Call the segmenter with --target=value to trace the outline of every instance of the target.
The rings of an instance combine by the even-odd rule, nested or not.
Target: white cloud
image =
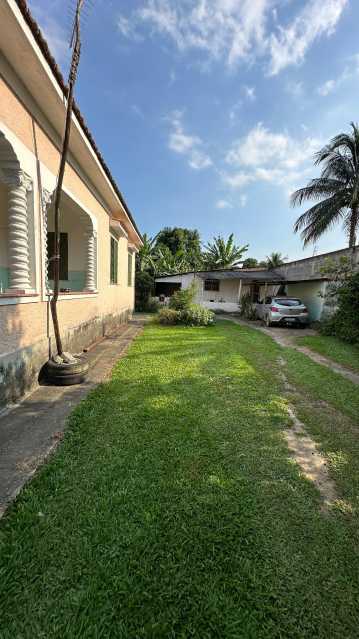
[[[144,119],[144,115],[142,111],[138,105],[134,104],[130,106],[133,113],[139,117],[139,118]]]
[[[256,99],[255,89],[254,87],[250,87],[245,85],[243,88],[245,96],[248,100],[253,101]]]
[[[327,80],[324,84],[318,87],[317,92],[320,96],[325,97],[339,88],[342,84],[351,79],[355,76],[359,74],[359,53],[350,58],[350,64],[346,66],[336,79],[331,79]]]
[[[230,173],[223,173],[222,178],[224,182],[233,188],[239,189],[248,184],[254,180],[254,175],[240,171],[239,172],[228,174]]]
[[[293,81],[288,83],[286,87],[286,91],[295,98],[301,97],[304,93],[304,89],[303,84],[301,81]]]
[[[334,90],[336,86],[336,84],[335,80],[329,80],[319,87],[317,91],[319,95],[324,96],[326,96]]]
[[[222,199],[221,199],[216,202],[216,208],[221,209],[229,209],[233,208],[233,206],[229,201]]]
[[[60,21],[50,15],[48,10],[47,10],[35,1],[31,2],[31,11],[38,22],[45,38],[49,46],[51,53],[59,64],[63,67],[70,60],[69,36],[65,29],[61,25]],[[55,10],[59,7],[55,5]]]
[[[295,139],[285,132],[272,132],[264,127],[262,123],[258,123],[255,127],[251,129],[245,137],[234,142],[226,155],[226,163],[233,168],[231,172],[225,172],[222,177],[226,184],[239,189],[252,182],[259,181],[280,185],[294,184],[301,180],[312,165],[313,154],[320,148],[322,143],[319,139],[307,137],[303,139]]]
[[[275,75],[283,69],[292,64],[297,64],[302,62],[308,49],[316,39],[323,35],[331,35],[334,31],[348,0],[309,0],[304,6],[298,15],[294,18],[293,22],[285,27],[279,26],[279,33],[270,34],[270,54],[271,58],[269,70],[271,75]]]
[[[153,35],[160,34],[173,42],[181,52],[197,50],[206,55],[206,61],[198,62],[208,69],[208,62],[212,60],[224,60],[227,66],[234,68],[240,61],[251,61],[267,56],[270,75],[274,75],[289,65],[302,62],[308,49],[319,37],[332,34],[349,0],[303,0],[295,5],[300,7],[290,24],[280,24],[277,8],[282,7],[282,0],[181,0],[142,0],[140,6],[132,11],[129,18],[118,18],[122,33],[130,37],[137,31],[149,27]]]
[[[212,164],[212,160],[203,149],[203,141],[197,136],[186,133],[183,127],[183,113],[177,110],[172,113],[172,115],[168,118],[171,124],[171,130],[168,144],[170,149],[179,154],[181,154],[187,157],[188,165],[195,170],[201,170],[210,167]]]

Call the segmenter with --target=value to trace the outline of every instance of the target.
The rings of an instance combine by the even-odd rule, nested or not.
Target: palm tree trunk
[[[350,248],[354,249],[356,242],[356,230],[358,223],[359,208],[358,205],[352,207],[352,211],[350,224],[349,235],[349,248]]]

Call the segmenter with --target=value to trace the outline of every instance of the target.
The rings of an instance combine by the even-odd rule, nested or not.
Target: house
[[[249,294],[254,303],[270,295],[284,294],[299,298],[304,302],[308,309],[311,321],[320,320],[327,311],[326,306],[325,294],[328,278],[323,275],[322,269],[328,259],[339,263],[341,257],[345,257],[353,261],[355,271],[359,269],[359,245],[354,250],[344,249],[289,262],[273,270],[258,268],[248,269],[238,268],[224,269],[212,271],[200,271],[169,275],[156,278],[156,297],[166,300],[177,290],[181,288],[188,288],[194,280],[197,286],[197,291],[195,301],[205,307],[218,312],[238,312],[241,298]]]
[[[53,272],[51,259],[54,243],[54,221],[53,198],[59,165],[66,106],[64,99],[66,87],[60,72],[24,0],[0,0],[0,34],[1,42],[0,65],[0,404],[15,400],[34,385],[39,370],[48,357],[54,343],[49,311]],[[61,292],[58,309],[65,348],[77,353],[128,318],[134,307],[134,257],[143,241],[134,219],[76,105],[73,113],[69,157],[65,173],[61,210]]]

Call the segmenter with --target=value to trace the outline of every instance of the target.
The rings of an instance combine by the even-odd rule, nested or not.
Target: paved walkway
[[[95,387],[108,379],[115,364],[126,352],[130,343],[141,331],[146,320],[146,316],[138,316],[128,324],[124,325],[114,334],[97,343],[88,353],[90,368],[86,383],[68,387],[40,386],[20,404],[0,416],[0,518],[5,511],[8,504],[13,500],[24,485],[53,450],[62,438],[67,418],[77,404]]]
[[[219,318],[233,321],[234,322],[260,331],[268,335],[283,347],[290,347],[304,354],[315,362],[328,367],[333,371],[348,379],[355,384],[359,384],[359,374],[354,372],[347,368],[311,350],[307,346],[302,346],[296,342],[297,337],[313,336],[318,334],[315,330],[308,328],[296,331],[291,328],[273,327],[264,327],[260,321],[248,321],[232,317],[221,315]]]

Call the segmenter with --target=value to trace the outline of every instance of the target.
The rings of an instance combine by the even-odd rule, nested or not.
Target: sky
[[[248,256],[261,259],[275,250],[292,260],[345,247],[347,240],[340,227],[335,227],[314,245],[303,248],[300,236],[293,233],[294,221],[305,208],[290,208],[290,194],[319,173],[313,165],[313,154],[338,132],[349,131],[351,121],[359,121],[359,42],[357,36],[359,0],[85,0],[86,10],[83,21],[83,47],[76,93],[76,98],[85,119],[142,232],[154,236],[163,226],[179,226],[198,229],[204,243],[219,235],[227,236],[233,232],[238,244],[250,244]],[[69,64],[70,11],[76,0],[27,0],[66,78]]]

